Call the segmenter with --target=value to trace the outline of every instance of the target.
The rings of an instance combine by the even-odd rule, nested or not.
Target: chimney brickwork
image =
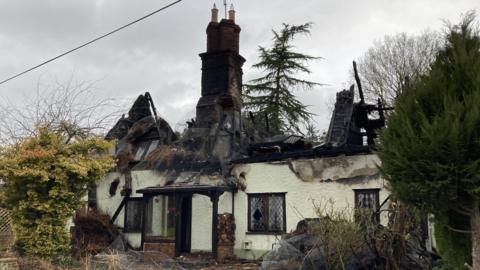
[[[203,129],[209,132],[209,139],[213,156],[223,160],[228,159],[235,155],[235,149],[239,148],[241,129],[242,91],[242,67],[245,60],[239,53],[239,36],[241,30],[239,26],[235,24],[234,15],[229,16],[230,19],[223,19],[217,23],[218,11],[215,6],[212,10],[212,18],[206,30],[207,36],[207,49],[205,53],[200,54],[202,65],[201,97],[197,103],[196,112],[196,122],[197,128]],[[229,13],[234,14],[233,9]]]

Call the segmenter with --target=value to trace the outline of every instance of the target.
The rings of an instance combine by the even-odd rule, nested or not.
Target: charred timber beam
[[[110,221],[111,224],[113,224],[119,215],[121,211],[125,205],[127,200],[128,200],[129,197],[128,196],[123,198],[120,204],[114,213]]]
[[[218,207],[219,195],[221,195],[217,192],[212,192],[210,196],[210,198],[212,202],[212,253],[213,257],[216,261],[217,258],[218,248],[218,228],[217,230],[218,224]]]
[[[359,90],[360,102],[360,103],[364,103],[364,98],[363,91],[359,75],[358,74],[357,66],[355,61],[353,61],[354,74],[357,86]]]

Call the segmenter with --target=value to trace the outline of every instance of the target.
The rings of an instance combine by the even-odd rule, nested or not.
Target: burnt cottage
[[[171,256],[198,251],[211,251],[214,257],[220,260],[234,256],[242,258],[258,258],[273,248],[282,234],[294,230],[301,220],[317,217],[314,205],[316,201],[331,199],[338,208],[349,207],[379,209],[389,194],[377,168],[380,159],[372,152],[376,130],[385,124],[381,104],[366,104],[362,99],[358,102],[354,102],[354,87],[339,92],[325,142],[317,147],[300,137],[270,134],[257,129],[253,119],[242,117],[242,66],[245,60],[239,53],[240,28],[235,22],[235,12],[232,8],[227,19],[218,20],[218,10],[213,7],[211,20],[207,27],[207,50],[200,55],[202,63],[201,97],[196,105],[196,118],[188,122],[188,127],[182,136],[175,134],[167,121],[157,116],[153,101],[148,93],[139,96],[127,114],[120,119],[105,138],[117,141],[114,153],[117,163],[116,170],[108,174],[89,194],[89,206],[110,214],[112,222],[123,229],[125,237],[134,249],[161,251]],[[377,119],[369,119],[372,111],[377,111]]]

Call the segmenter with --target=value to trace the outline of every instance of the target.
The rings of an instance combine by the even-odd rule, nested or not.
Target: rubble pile
[[[393,252],[399,245],[398,239],[393,231],[378,224],[375,230],[365,234],[363,239],[351,244],[352,252],[343,258],[340,258],[343,269],[350,270],[373,269],[409,269],[418,270],[431,269],[440,263],[437,256],[427,251],[423,244],[414,238],[406,238],[405,243],[405,249],[402,256]],[[322,240],[320,235],[313,233],[311,229],[305,230],[305,221],[301,221],[296,231],[285,236],[279,243],[276,248],[264,256],[262,264],[262,269],[300,269],[305,270],[328,269],[326,260],[332,259],[325,256],[338,256],[336,252],[326,255],[321,244]],[[313,226],[321,226],[321,222],[315,221]],[[396,268],[393,265],[392,259],[399,259],[395,262]],[[312,222],[308,224],[311,226]]]

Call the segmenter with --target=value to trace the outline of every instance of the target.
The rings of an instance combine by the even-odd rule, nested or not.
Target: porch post
[[[231,194],[232,198],[231,203],[232,209],[232,213],[231,211],[233,218],[235,215],[235,200],[234,195],[235,197],[235,192],[232,191]]]
[[[182,196],[177,193],[176,192],[174,196],[175,200],[175,250],[175,257],[179,257],[181,253],[180,249],[181,243],[180,245],[181,233],[181,223],[182,203]]]
[[[218,206],[219,196],[218,192],[213,192],[210,198],[213,204],[212,217],[212,251],[213,257],[216,261],[217,257],[218,235],[218,229],[217,231],[218,223]]]
[[[144,193],[142,200],[143,206],[142,220],[141,239],[141,249],[144,250],[145,235],[147,218],[147,210],[148,202],[150,198],[150,196],[146,196]]]

